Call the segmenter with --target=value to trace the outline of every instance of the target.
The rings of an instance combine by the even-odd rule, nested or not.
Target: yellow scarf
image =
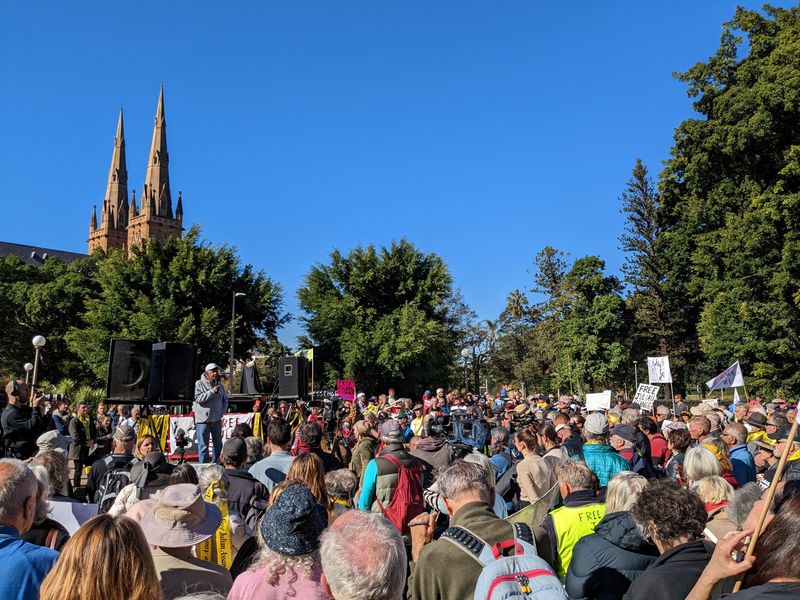
[[[230,517],[228,509],[227,501],[222,500],[219,506],[222,515],[222,519],[220,525],[217,529],[215,535],[207,540],[196,545],[196,556],[202,560],[213,562],[227,569],[232,565],[233,557],[232,537],[230,523]],[[220,482],[216,481],[209,485],[204,495],[204,499],[209,502],[213,502],[215,492],[220,492],[222,488]]]
[[[78,420],[81,422],[84,428],[87,439],[90,439],[91,432],[90,429],[90,425],[91,421],[90,417],[87,412],[87,414],[82,416],[77,415]]]

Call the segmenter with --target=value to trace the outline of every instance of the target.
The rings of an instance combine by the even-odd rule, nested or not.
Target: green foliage
[[[236,356],[254,348],[260,339],[274,337],[276,330],[284,321],[280,286],[260,272],[254,272],[249,265],[241,266],[233,248],[214,247],[199,241],[199,229],[194,227],[182,239],[170,238],[163,242],[151,239],[144,249],[136,248],[133,258],[129,259],[114,250],[100,263],[96,278],[100,293],[88,300],[84,326],[72,329],[67,336],[69,348],[89,366],[99,381],[105,380],[109,338],[147,339],[190,343],[196,345],[198,365],[210,362],[228,363],[232,292],[243,292],[246,296],[236,300]]]
[[[800,9],[765,8],[763,13],[739,8],[733,20],[724,27],[720,48],[707,62],[699,63],[678,77],[687,84],[700,118],[690,119],[679,125],[671,157],[661,175],[659,221],[663,229],[665,286],[676,325],[672,333],[685,343],[681,362],[704,365],[712,374],[739,358],[752,387],[770,393],[779,388],[795,393],[800,392],[800,374],[795,367],[800,359],[800,187]],[[738,53],[746,39],[749,54],[740,60]],[[687,373],[684,380],[695,382],[699,375]]]
[[[306,316],[302,319],[309,337],[300,343],[311,343],[326,361],[316,373],[331,385],[338,378],[354,378],[359,387],[376,390],[392,386],[407,393],[416,392],[434,382],[446,380],[454,358],[460,305],[452,289],[452,279],[442,259],[434,254],[425,254],[403,239],[379,250],[373,246],[356,248],[345,256],[336,249],[330,254],[330,264],[313,266],[298,293],[300,305]]]

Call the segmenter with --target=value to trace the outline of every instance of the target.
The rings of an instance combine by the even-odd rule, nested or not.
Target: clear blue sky
[[[330,251],[407,237],[423,250],[442,254],[468,304],[483,318],[496,318],[510,290],[529,287],[532,257],[548,243],[578,256],[596,252],[615,273],[623,260],[617,240],[623,225],[618,198],[638,155],[656,174],[669,151],[675,126],[693,113],[684,88],[671,74],[711,55],[718,46],[722,23],[734,16],[735,2],[497,2],[410,0],[318,1],[285,0],[258,2],[3,2],[0,6],[0,197],[4,225],[0,240],[85,252],[91,206],[102,202],[120,103],[125,109],[129,187],[141,190],[160,83],[165,84],[173,198],[182,189],[187,223],[200,223],[208,241],[236,245],[242,259],[262,269],[284,286],[288,310],[297,315],[296,291],[311,265],[326,260]],[[292,346],[301,326],[296,322],[281,331],[281,339]]]

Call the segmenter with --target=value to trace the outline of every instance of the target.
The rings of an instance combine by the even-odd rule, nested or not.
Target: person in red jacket
[[[667,441],[665,437],[660,433],[656,424],[650,417],[641,417],[634,423],[648,438],[650,442],[650,453],[652,465],[658,468],[663,468],[666,464],[670,455]]]

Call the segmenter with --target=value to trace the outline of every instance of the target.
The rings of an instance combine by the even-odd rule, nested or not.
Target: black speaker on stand
[[[309,371],[308,366],[308,360],[304,357],[280,357],[278,365],[279,388],[278,395],[278,399],[301,399],[305,400],[308,394]]]
[[[106,396],[107,399],[123,402],[142,402],[148,398],[148,389],[150,380],[152,341],[148,340],[130,340],[112,339],[110,343]]]
[[[194,345],[174,342],[160,342],[152,345],[152,360],[148,395],[151,402],[160,404],[193,402],[194,396],[196,350]]]

